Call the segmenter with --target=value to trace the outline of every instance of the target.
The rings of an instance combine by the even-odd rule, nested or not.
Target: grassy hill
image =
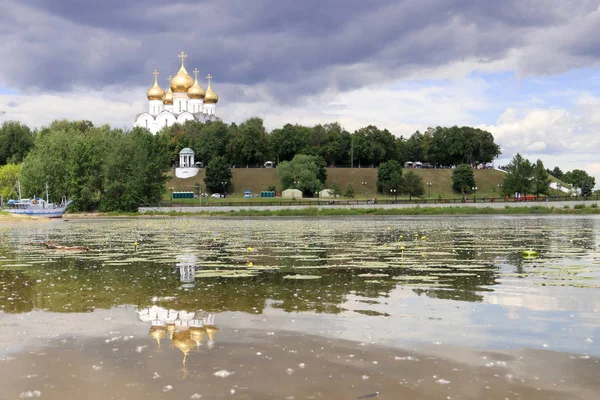
[[[343,192],[349,183],[353,184],[358,198],[383,197],[376,192],[377,168],[327,168],[328,175],[327,184],[337,181]],[[243,190],[249,190],[256,194],[266,190],[269,185],[274,185],[280,190],[279,178],[277,169],[251,168],[239,168],[233,170],[231,197],[243,197]],[[460,197],[460,195],[452,191],[452,169],[414,169],[414,171],[422,177],[425,184],[432,183],[431,190],[431,197],[436,198],[440,195],[445,198]],[[495,170],[475,170],[476,184],[478,188],[477,196],[492,197],[499,197],[498,185],[502,183],[505,173]],[[196,177],[185,179],[180,179],[173,176],[167,184],[168,189],[172,187],[174,191],[194,191],[194,185],[199,184],[204,188],[204,169]],[[426,185],[425,197],[429,197],[429,190]],[[367,182],[366,188],[362,187],[361,182]]]

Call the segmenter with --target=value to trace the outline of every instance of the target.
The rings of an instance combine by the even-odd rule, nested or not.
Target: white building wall
[[[158,115],[159,113],[163,111],[164,105],[163,101],[161,100],[150,100],[149,103],[149,113],[154,116]]]
[[[177,120],[175,116],[172,113],[168,112],[163,112],[156,117],[156,123],[158,130],[162,129],[164,127],[173,125]]]
[[[189,107],[188,111],[192,113],[201,113],[203,109],[203,100],[201,99],[190,99],[189,103]]]
[[[190,100],[187,94],[188,93],[174,93],[173,100],[173,111],[176,115],[177,114],[188,111],[189,101]]]
[[[194,120],[194,118],[192,114],[188,112],[183,112],[183,113],[177,116],[177,123],[183,124],[184,123],[187,121],[192,120]]]
[[[216,104],[203,104],[203,112],[210,115],[214,115],[216,112]]]

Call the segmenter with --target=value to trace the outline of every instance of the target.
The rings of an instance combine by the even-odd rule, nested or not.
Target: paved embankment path
[[[423,208],[433,207],[437,208],[446,207],[462,207],[497,208],[501,209],[507,207],[533,207],[537,206],[561,208],[567,206],[572,209],[576,204],[584,204],[588,206],[595,203],[600,206],[600,201],[589,200],[587,201],[554,201],[522,202],[508,202],[454,203],[435,203],[419,204],[411,203],[389,204],[367,204],[345,205],[323,205],[315,206],[301,205],[279,206],[205,206],[201,207],[197,206],[175,207],[139,207],[139,213],[154,212],[174,212],[189,213],[212,212],[226,212],[246,210],[268,211],[291,210],[297,210],[309,208],[338,209],[360,209],[379,208],[383,209],[406,208],[412,208],[416,207]]]

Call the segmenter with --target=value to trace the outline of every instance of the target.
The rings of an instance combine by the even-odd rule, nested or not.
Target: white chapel
[[[169,88],[166,93],[158,84],[158,71],[154,70],[154,85],[148,90],[147,95],[149,106],[148,112],[144,112],[136,116],[133,126],[146,128],[154,134],[160,131],[163,127],[167,127],[177,123],[181,124],[189,120],[195,120],[203,122],[220,120],[216,115],[216,105],[218,101],[218,96],[211,87],[211,74],[207,75],[208,85],[206,91],[198,83],[198,69],[194,69],[194,79],[189,75],[185,68],[185,53],[181,52],[179,56],[181,60],[181,66],[177,74],[173,77],[169,76]]]

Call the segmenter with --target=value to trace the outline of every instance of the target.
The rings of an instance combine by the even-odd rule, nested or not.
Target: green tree
[[[8,164],[0,167],[0,194],[5,202],[9,198],[17,198],[17,190],[16,192],[17,183],[20,177],[22,165],[18,164]]]
[[[104,211],[137,211],[139,206],[156,204],[160,201],[165,188],[165,184],[169,178],[166,173],[170,167],[170,159],[168,138],[163,135],[152,135],[148,130],[141,128],[135,128],[129,132],[113,131],[107,144],[107,156],[103,166],[104,174],[104,189],[100,197],[100,209]]]
[[[394,187],[390,187],[397,184],[401,185],[402,182],[398,183],[398,176],[401,177],[402,175],[402,168],[399,162],[395,160],[392,160],[381,163],[378,168],[376,186],[378,192],[383,193],[387,192],[389,189],[398,188]],[[393,176],[394,178],[394,182],[391,182]]]
[[[385,161],[390,160],[397,156],[396,147],[396,141],[394,136],[387,130],[381,130],[372,124],[366,127],[361,128],[354,133],[354,154],[355,160],[358,156],[359,163],[364,162],[370,163],[372,167]]]
[[[251,118],[239,125],[233,134],[230,147],[231,157],[235,162],[241,165],[248,166],[251,164],[263,164],[267,151],[267,140],[266,131],[263,124],[263,120],[255,117]]]
[[[531,182],[531,188],[532,192],[538,196],[541,194],[548,194],[550,190],[550,179],[549,175],[544,167],[543,162],[538,159],[534,168],[533,174]]]
[[[76,124],[65,121],[55,121],[50,126],[42,128],[36,136],[35,147],[24,160],[21,180],[23,196],[28,197],[42,194],[47,183],[49,187],[49,196],[51,201],[59,201],[63,195],[75,200],[71,194],[73,181],[71,173],[73,169],[66,166],[73,164],[73,148],[83,134]],[[98,170],[93,173],[98,174]],[[74,208],[78,207],[75,203]]]
[[[502,191],[504,195],[510,195],[514,193],[531,193],[531,184],[534,172],[534,166],[526,159],[521,156],[518,152],[509,164],[503,182]]]
[[[340,186],[337,182],[332,182],[329,186],[330,191],[331,189],[331,194],[336,198],[340,196],[341,196],[342,192]]]
[[[452,175],[452,186],[453,190],[459,193],[470,193],[472,189],[476,184],[474,176],[474,172],[470,166],[466,164],[460,164],[453,170]]]
[[[293,160],[294,156],[310,149],[310,145],[312,133],[311,128],[298,125],[286,124],[283,128],[273,130],[270,135],[268,141],[271,156],[276,159],[278,165],[282,161],[288,161]]]
[[[281,185],[284,190],[293,187],[301,191],[307,195],[312,196],[322,190],[327,174],[323,159],[321,157],[299,154],[294,157],[291,161],[285,161],[278,165],[278,169]]]
[[[409,199],[412,199],[413,195],[419,197],[424,195],[425,191],[425,188],[422,177],[417,174],[413,171],[408,171],[404,177],[404,185],[402,189],[403,193],[409,194]]]
[[[553,176],[558,179],[562,179],[564,175],[563,171],[557,166],[551,171],[548,172]]]
[[[354,187],[352,183],[349,183],[346,188],[344,195],[344,197],[349,198],[354,198],[355,196],[355,191]]]
[[[34,143],[34,136],[27,126],[15,121],[8,121],[3,123],[0,129],[0,166],[9,163],[19,163],[23,161],[26,156],[33,147]]]
[[[585,170],[575,169],[564,174],[563,180],[568,183],[570,183],[574,186],[581,191],[581,195],[586,196],[590,195],[595,185],[595,178],[589,175]]]
[[[209,121],[202,125],[199,121],[194,124],[203,126],[198,135],[193,137],[189,146],[196,152],[196,160],[203,162],[205,166],[209,164],[212,159],[218,156],[224,156],[231,162],[233,158],[233,154],[229,151],[228,146],[231,139],[231,127],[220,121]],[[191,123],[189,120],[186,124]]]
[[[206,168],[206,174],[204,181],[208,190],[214,193],[227,193],[228,189],[231,185],[232,172],[226,157],[222,156],[217,156],[212,159]]]
[[[326,124],[322,126],[318,125],[313,128],[313,135],[312,146],[316,148],[316,152],[325,160],[327,165],[335,166],[337,164],[342,164],[347,157],[349,152],[350,140],[350,134],[342,128],[340,124],[336,122],[337,123]]]

